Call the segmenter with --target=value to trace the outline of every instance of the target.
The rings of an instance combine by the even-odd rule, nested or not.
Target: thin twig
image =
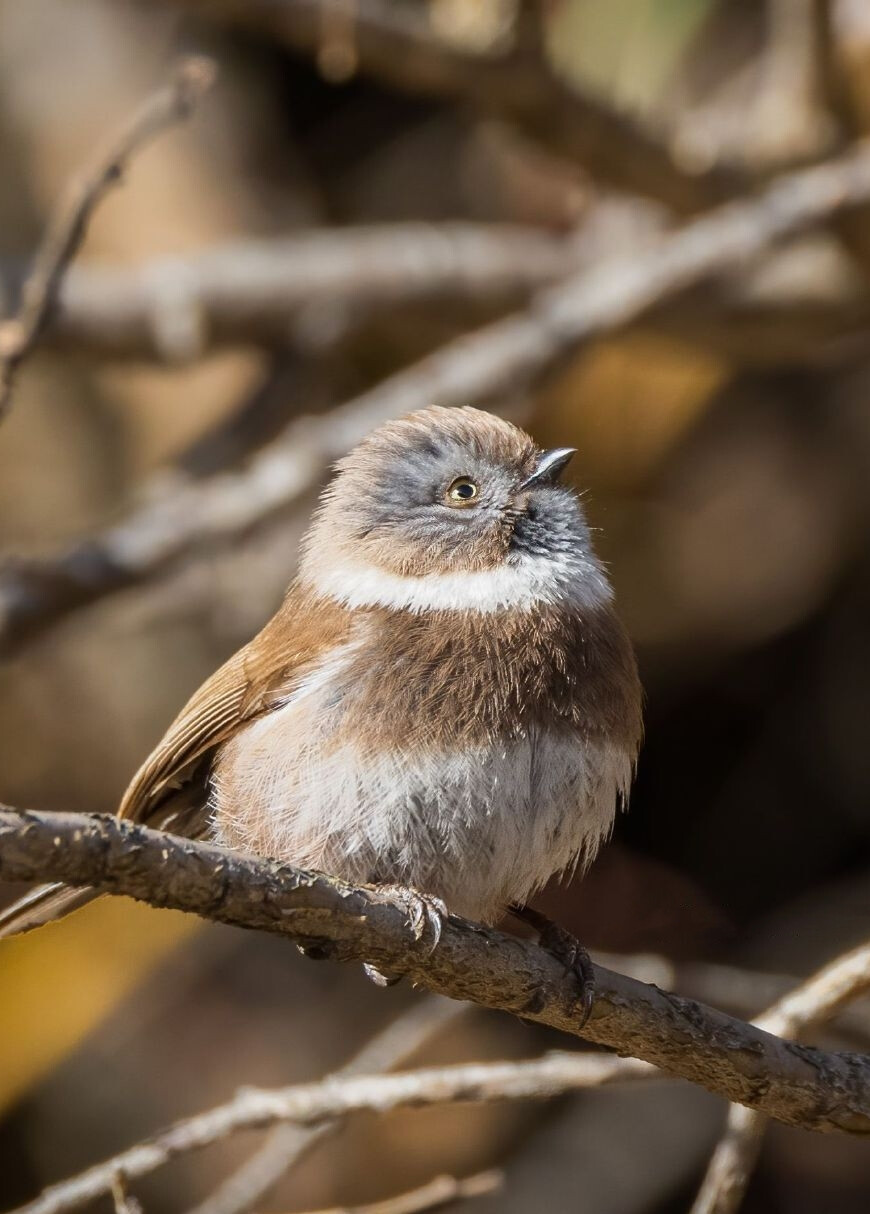
[[[125,1176],[120,1171],[112,1178],[110,1191],[112,1196],[115,1214],[143,1214],[143,1209],[140,1202],[129,1194]]]
[[[499,1190],[503,1186],[504,1174],[498,1170],[488,1170],[463,1179],[458,1179],[448,1175],[439,1176],[421,1187],[384,1200],[351,1207],[335,1207],[314,1212],[314,1214],[414,1214],[438,1208],[455,1201],[488,1195]]]
[[[827,1021],[846,1005],[870,990],[870,945],[863,945],[835,960],[778,1002],[756,1021],[757,1025],[780,1036],[796,1038]],[[739,1208],[760,1153],[768,1118],[757,1110],[734,1104],[729,1112],[725,1131],[712,1157],[703,1182],[692,1208],[691,1214],[733,1214]]]
[[[822,1131],[870,1134],[870,1057],[799,1047],[718,1011],[595,966],[596,999],[590,1020],[580,1029],[577,982],[552,955],[534,943],[449,916],[439,924],[440,932],[420,931],[393,893],[380,887],[352,887],[338,879],[165,834],[113,817],[0,810],[0,878],[19,881],[57,880],[136,897],[151,904],[193,912],[207,918],[282,935],[294,940],[326,942],[336,960],[368,961],[383,972],[408,976],[415,984],[438,993],[511,1012],[636,1057],[734,1101],[756,1107],[786,1123]]]
[[[211,85],[215,76],[215,65],[206,58],[192,57],[184,60],[176,67],[169,82],[147,100],[125,125],[96,165],[71,186],[68,199],[51,224],[23,287],[20,307],[16,317],[0,325],[0,419],[8,408],[17,369],[38,341],[57,298],[63,276],[85,237],[92,214],[107,193],[119,183],[135,154],[167,127],[188,117],[199,98]]]
[[[334,1078],[317,1083],[274,1090],[242,1088],[230,1102],[179,1122],[167,1130],[74,1177],[49,1187],[34,1200],[11,1214],[64,1214],[109,1191],[119,1173],[128,1181],[147,1175],[180,1155],[206,1147],[244,1130],[256,1129],[279,1122],[313,1125],[358,1111],[385,1112],[403,1108],[461,1102],[485,1103],[518,1100],[547,1099],[570,1091],[646,1079],[656,1070],[636,1060],[581,1053],[554,1053],[532,1061],[464,1064],[386,1075]]]
[[[767,43],[762,66],[761,92],[756,104],[757,121],[747,142],[749,155],[765,164],[792,163],[817,156],[834,142],[837,127],[827,104],[829,98],[832,40],[830,0],[766,0]]]
[[[245,1214],[317,1143],[337,1130],[343,1123],[338,1118],[307,1129],[285,1124],[275,1126],[257,1150],[197,1206],[188,1214]],[[468,1011],[468,1005],[434,996],[416,1002],[406,1013],[390,1023],[331,1077],[336,1079],[391,1070],[446,1027]]]
[[[324,417],[297,419],[243,471],[194,482],[183,475],[156,479],[146,499],[120,523],[52,558],[10,564],[0,575],[0,654],[5,655],[56,621],[105,596],[153,578],[205,544],[228,543],[300,501],[318,485],[327,467],[381,422],[427,403],[463,404],[515,397],[517,389],[534,384],[583,343],[631,324],[659,304],[720,270],[751,263],[769,248],[870,200],[870,144],[861,143],[840,158],[783,176],[757,196],[722,207],[654,243],[649,250],[617,258],[537,293],[526,309],[455,340]]]

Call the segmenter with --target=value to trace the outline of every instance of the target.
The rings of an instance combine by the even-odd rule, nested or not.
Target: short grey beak
[[[543,452],[533,473],[521,484],[520,488],[524,489],[537,486],[554,484],[558,479],[561,473],[576,452],[575,448],[558,448]]]

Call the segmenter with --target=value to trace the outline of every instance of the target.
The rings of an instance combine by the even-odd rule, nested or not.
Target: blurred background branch
[[[334,1119],[303,1130],[297,1126],[282,1124],[274,1127],[261,1145],[242,1165],[211,1192],[190,1214],[246,1214],[277,1184],[302,1157],[326,1135],[337,1132],[342,1122]],[[437,996],[430,996],[413,1005],[366,1044],[351,1060],[336,1072],[336,1078],[375,1073],[392,1069],[418,1051],[434,1035],[449,1027],[470,1010],[469,1006]]]
[[[669,148],[666,133],[648,129],[636,117],[567,82],[537,53],[528,54],[522,41],[482,53],[473,52],[436,35],[423,6],[380,0],[355,0],[349,22],[343,0],[177,0],[199,13],[263,30],[299,51],[316,55],[328,73],[330,49],[323,38],[334,15],[346,30],[352,49],[345,58],[351,75],[357,68],[406,93],[457,101],[514,123],[523,134],[582,165],[585,171],[609,186],[654,198],[681,214],[692,213],[723,200],[747,184],[738,172],[718,166],[700,173],[683,170]]]
[[[833,1017],[842,1007],[870,990],[870,946],[863,946],[836,960],[795,991],[791,992],[762,1015],[755,1023],[771,1032],[790,1038],[800,1038]],[[734,1105],[729,1112],[726,1130],[711,1160],[691,1214],[731,1214],[739,1208],[760,1152],[766,1119],[754,1110]]]
[[[419,1211],[439,1208],[464,1198],[473,1198],[494,1193],[501,1187],[502,1177],[498,1171],[492,1170],[463,1179],[444,1176],[437,1177],[427,1184],[407,1193],[382,1201],[355,1207],[349,1214],[415,1214]],[[330,1211],[320,1211],[319,1214],[346,1214],[336,1208]]]
[[[195,103],[213,81],[215,67],[207,60],[190,58],[177,67],[169,84],[149,98],[124,127],[102,159],[70,188],[68,201],[50,228],[21,289],[21,306],[17,316],[0,326],[0,420],[8,407],[15,373],[41,336],[56,302],[65,272],[85,237],[90,217],[106,193],[119,183],[136,153],[165,128],[188,117]]]
[[[579,344],[627,326],[644,313],[720,269],[751,261],[777,243],[870,200],[870,149],[861,144],[839,159],[785,176],[748,201],[728,204],[653,243],[647,251],[590,266],[533,295],[527,308],[453,341],[320,419],[304,418],[294,422],[243,471],[196,482],[178,473],[173,479],[162,476],[142,506],[101,535],[93,536],[52,562],[15,564],[0,573],[0,654],[21,641],[37,634],[47,625],[105,595],[155,576],[208,540],[237,538],[315,489],[328,465],[380,422],[413,409],[422,399],[445,405],[484,403],[528,390],[567,358]]]
[[[276,345],[294,343],[316,345],[320,329],[326,346],[366,309],[421,301],[441,303],[472,299],[502,305],[568,273],[583,252],[573,240],[529,228],[452,224],[398,224],[368,228],[306,233],[293,238],[210,249],[186,258],[165,259],[133,269],[90,268],[67,275],[53,326],[54,339],[108,357],[136,355],[182,362],[201,357],[213,343]]]
[[[205,1148],[240,1132],[282,1122],[314,1126],[325,1120],[361,1111],[385,1113],[394,1109],[459,1102],[482,1103],[521,1100],[545,1100],[576,1088],[593,1088],[650,1078],[650,1067],[635,1060],[571,1053],[554,1053],[539,1059],[506,1063],[469,1064],[444,1068],[401,1072],[391,1076],[364,1076],[336,1078],[317,1084],[277,1090],[242,1089],[232,1101],[185,1120],[77,1176],[47,1188],[37,1199],[19,1208],[13,1214],[66,1214],[110,1192],[118,1177],[133,1181],[171,1162],[176,1156]]]

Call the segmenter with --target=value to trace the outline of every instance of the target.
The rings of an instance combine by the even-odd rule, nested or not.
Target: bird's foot
[[[585,1026],[591,1014],[595,996],[595,983],[593,966],[588,951],[573,935],[540,912],[528,907],[515,905],[510,908],[512,913],[537,931],[540,945],[558,961],[564,965],[566,973],[573,974],[580,990],[580,1002],[582,1013],[579,1028]]]
[[[377,885],[376,890],[400,905],[407,915],[416,941],[423,940],[428,928],[432,938],[431,951],[435,949],[440,941],[444,920],[448,914],[447,906],[440,898],[422,892],[414,888],[391,883]]]
[[[448,915],[447,907],[441,899],[421,892],[413,888],[391,883],[380,883],[375,887],[378,891],[401,905],[408,917],[415,938],[418,942],[423,939],[428,928],[431,934],[432,940],[430,951],[434,951],[440,941],[444,918]],[[401,975],[385,974],[370,963],[365,963],[363,968],[368,978],[378,986],[385,987],[393,986],[401,980]]]

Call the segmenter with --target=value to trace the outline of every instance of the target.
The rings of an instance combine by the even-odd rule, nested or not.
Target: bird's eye
[[[479,491],[477,483],[466,477],[459,477],[452,482],[447,491],[447,499],[449,504],[456,506],[466,506],[472,504],[478,496]]]

